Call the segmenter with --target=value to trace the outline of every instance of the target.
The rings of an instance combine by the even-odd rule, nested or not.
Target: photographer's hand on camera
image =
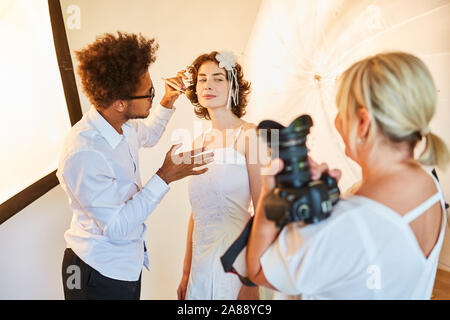
[[[260,259],[263,254],[277,238],[281,230],[276,226],[275,222],[267,219],[264,210],[263,200],[270,195],[276,185],[275,176],[283,170],[284,166],[282,159],[278,158],[271,161],[263,173],[263,184],[259,200],[255,211],[255,215],[248,243],[247,254],[247,259],[248,277],[253,283],[275,289],[267,280],[261,267]],[[309,157],[307,158],[312,180],[319,180],[324,172],[338,181],[341,176],[341,171],[337,169],[329,170],[328,165],[324,163],[318,164]]]
[[[308,158],[308,163],[311,174],[311,179],[314,180],[319,180],[323,173],[328,173],[330,177],[332,177],[339,181],[341,177],[341,172],[339,169],[335,169],[329,170],[328,165],[324,163],[319,164],[315,162],[309,157]]]
[[[184,153],[176,154],[175,151],[180,148],[182,144],[176,144],[178,145],[173,145],[166,155],[163,165],[157,172],[158,176],[168,184],[170,183],[191,175],[198,175],[206,172],[209,168],[202,168],[194,171],[194,169],[205,165],[213,161],[214,154],[212,152],[201,154],[205,151],[205,147],[192,150]]]
[[[275,187],[276,183],[275,179],[275,175],[282,171],[284,167],[284,164],[281,158],[277,158],[272,160],[264,170],[263,175],[264,178],[262,187],[261,196],[259,202],[269,195]],[[308,161],[309,169],[311,173],[311,180],[319,180],[323,173],[328,173],[330,177],[335,178],[338,182],[341,177],[341,171],[338,169],[329,169],[328,164],[324,163],[319,164],[313,160],[308,156]]]

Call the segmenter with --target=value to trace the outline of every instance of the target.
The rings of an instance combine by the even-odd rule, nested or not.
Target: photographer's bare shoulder
[[[380,203],[402,216],[419,206],[438,192],[432,177],[419,166],[408,166],[389,175],[385,175],[378,180],[368,184],[363,184],[356,194],[367,197]],[[435,244],[438,239],[442,218],[441,203],[438,201],[428,209],[420,216],[411,222],[410,226],[416,237],[425,257],[428,257]],[[417,186],[412,189],[411,186]]]

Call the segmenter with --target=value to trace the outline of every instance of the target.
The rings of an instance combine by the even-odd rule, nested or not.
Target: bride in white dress
[[[178,289],[178,299],[221,299],[225,300],[244,299],[259,299],[258,287],[243,286],[235,274],[225,273],[221,263],[220,258],[242,231],[252,214],[251,204],[257,202],[261,188],[260,163],[249,161],[250,141],[256,141],[256,126],[241,119],[245,112],[250,84],[244,80],[241,66],[234,61],[234,57],[228,53],[213,52],[198,57],[189,69],[193,77],[186,94],[194,106],[197,116],[212,121],[212,128],[194,141],[196,148],[201,144],[209,151],[213,151],[215,161],[208,166],[208,171],[191,179],[189,183],[189,195],[192,211],[190,216],[182,279]],[[234,266],[238,270],[245,273],[245,251],[239,257]]]

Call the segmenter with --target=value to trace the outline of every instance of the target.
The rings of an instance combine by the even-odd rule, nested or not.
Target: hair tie
[[[421,136],[426,136],[430,133],[430,129],[428,127],[420,131]]]

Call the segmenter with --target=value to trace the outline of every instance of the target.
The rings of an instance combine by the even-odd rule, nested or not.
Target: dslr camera
[[[332,208],[339,200],[340,192],[336,180],[324,172],[319,180],[311,180],[311,174],[308,163],[306,141],[307,136],[313,123],[310,115],[301,115],[287,127],[271,120],[262,121],[258,126],[258,130],[261,136],[261,130],[267,130],[267,142],[272,151],[272,156],[277,155],[284,161],[284,169],[276,175],[276,187],[263,203],[267,219],[274,221],[279,229],[291,222],[302,222],[306,224],[316,223],[330,216]]]

